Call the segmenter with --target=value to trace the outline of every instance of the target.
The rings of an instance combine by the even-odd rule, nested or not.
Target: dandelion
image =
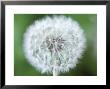
[[[53,16],[46,16],[45,18],[38,20],[37,20],[31,25],[29,27],[26,31],[24,35],[24,41],[23,46],[25,55],[30,64],[42,73],[50,73],[54,75],[52,76],[56,76],[58,75],[62,72],[69,72],[70,69],[75,67],[78,62],[78,59],[80,59],[82,55],[85,48],[86,39],[84,34],[83,30],[77,22],[69,17],[68,17],[61,15],[55,15]]]

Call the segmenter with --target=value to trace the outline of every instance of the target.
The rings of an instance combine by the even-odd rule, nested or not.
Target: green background
[[[87,45],[84,53],[82,57],[79,62],[75,68],[70,70],[70,71],[66,73],[62,73],[59,75],[68,76],[96,76],[97,74],[97,43],[97,15],[95,14],[65,14],[63,15],[68,16],[77,21],[78,21],[82,28],[84,29],[87,41],[86,45]],[[52,74],[42,74],[33,67],[28,63],[26,58],[25,58],[22,45],[23,45],[23,35],[26,30],[28,27],[30,25],[36,20],[40,19],[46,16],[52,16],[52,13],[51,15],[47,14],[15,14],[14,17],[14,75],[17,76],[44,76],[49,75],[49,76]]]

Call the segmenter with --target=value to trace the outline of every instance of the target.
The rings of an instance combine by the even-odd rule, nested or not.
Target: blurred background
[[[63,15],[68,16],[77,21],[81,26],[84,30],[86,36],[87,42],[86,44],[87,46],[83,55],[79,62],[75,68],[70,70],[69,72],[65,73],[61,73],[60,76],[96,76],[97,74],[97,15],[95,14],[65,14]],[[26,58],[25,58],[22,45],[23,45],[23,36],[26,30],[29,26],[30,25],[36,20],[41,19],[46,16],[52,16],[48,14],[15,14],[14,17],[14,75],[17,76],[51,76],[51,74],[42,74],[33,67],[28,63]]]

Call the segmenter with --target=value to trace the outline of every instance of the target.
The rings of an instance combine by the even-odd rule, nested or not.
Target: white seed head
[[[53,16],[47,16],[44,18],[40,20],[37,20],[31,25],[29,27],[26,31],[24,35],[24,41],[23,46],[25,55],[27,59],[32,65],[33,66],[38,70],[39,70],[43,73],[53,73],[53,75],[57,75],[61,72],[68,72],[69,70],[70,69],[75,67],[78,62],[78,59],[82,57],[81,56],[85,48],[85,45],[86,41],[85,36],[83,30],[77,22],[69,17],[68,17],[61,15],[55,15]]]

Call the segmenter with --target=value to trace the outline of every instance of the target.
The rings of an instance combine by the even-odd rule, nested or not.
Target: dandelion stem
[[[56,66],[54,66],[53,71],[53,76],[58,76],[58,72],[57,71]]]

